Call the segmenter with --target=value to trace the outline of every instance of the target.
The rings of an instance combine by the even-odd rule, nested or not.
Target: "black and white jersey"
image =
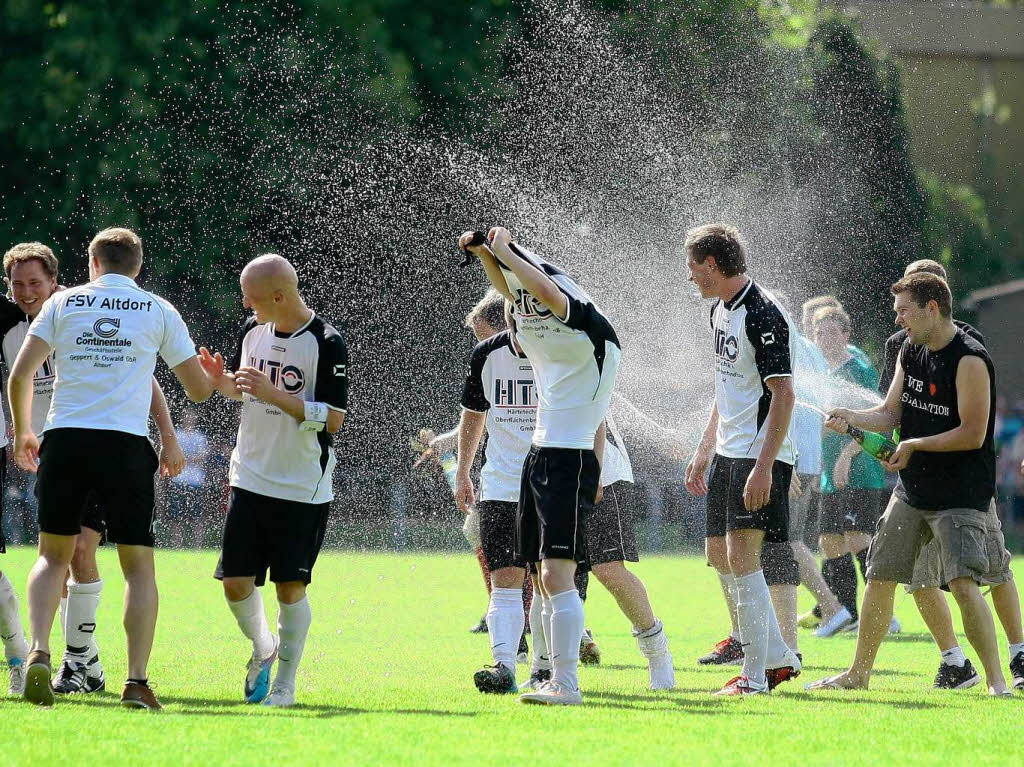
[[[517,354],[513,346],[509,331],[505,331],[481,342],[473,350],[461,400],[463,408],[475,412],[485,412],[488,437],[480,483],[480,501],[518,502],[523,464],[531,445],[537,421],[538,397],[533,368],[528,358]],[[623,442],[609,419],[602,471],[602,484],[607,485],[620,480],[633,481],[632,469]]]
[[[502,271],[514,300],[517,341],[532,363],[539,391],[537,426],[532,443],[541,447],[592,448],[596,431],[607,412],[621,355],[618,339],[610,323],[586,293],[561,270],[513,242],[510,247],[515,253],[544,273],[556,284],[569,301],[566,318],[557,317],[526,290],[515,275],[502,264]]]
[[[13,303],[0,296],[0,355],[10,372],[27,335],[32,320]],[[31,423],[34,433],[41,435],[45,427],[45,423],[52,399],[55,378],[53,356],[52,352],[36,373],[33,384],[33,396],[31,408]],[[6,430],[2,414],[0,414],[0,428],[4,428],[3,444],[7,444]]]
[[[336,461],[331,436],[326,429],[318,432],[300,430],[296,418],[245,393],[236,444],[231,456],[229,480],[231,485],[263,496],[320,505],[333,499],[332,476]],[[346,412],[348,384],[347,370],[348,356],[345,341],[336,329],[315,315],[302,328],[290,333],[278,332],[272,323],[258,325],[252,317],[243,326],[240,343],[228,366],[233,372],[242,367],[253,367],[266,374],[276,387],[306,402],[320,402],[339,412]]]
[[[716,453],[729,458],[758,458],[764,442],[764,425],[771,401],[771,393],[764,382],[774,377],[792,377],[795,352],[793,345],[797,335],[788,314],[768,292],[751,280],[736,296],[726,302],[716,300],[710,311],[716,361],[715,388],[718,417]],[[793,441],[788,432],[776,460],[793,465],[796,457]]]

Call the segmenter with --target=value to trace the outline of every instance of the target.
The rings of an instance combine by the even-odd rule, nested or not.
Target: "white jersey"
[[[795,354],[792,347],[796,332],[788,315],[768,292],[751,280],[738,294],[727,302],[716,300],[710,310],[716,360],[715,391],[719,418],[716,439],[716,452],[724,457],[757,459],[764,442],[764,425],[771,401],[771,393],[764,382],[774,377],[792,377]],[[797,455],[788,430],[776,459],[793,466]]]
[[[319,432],[300,431],[298,420],[275,407],[244,393],[236,445],[231,455],[229,481],[231,486],[272,498],[321,505],[333,499],[332,475],[336,463],[331,434],[325,429]],[[343,414],[347,407],[347,346],[337,330],[315,315],[302,328],[290,333],[278,332],[272,323],[258,325],[253,317],[243,325],[241,341],[228,366],[233,372],[248,365],[265,373],[276,387],[306,402],[319,402]]]
[[[612,326],[587,294],[562,271],[513,242],[509,247],[518,255],[546,274],[568,299],[567,317],[558,318],[526,290],[512,271],[500,265],[513,299],[517,342],[529,358],[535,371],[538,390],[538,417],[532,443],[540,447],[592,448],[596,431],[607,412],[621,355],[618,339]]]
[[[488,438],[480,481],[480,500],[518,502],[523,464],[531,445],[537,421],[538,398],[533,369],[529,359],[516,353],[507,330],[479,343],[470,357],[470,366],[462,393],[462,407],[473,412],[485,412]],[[621,480],[632,482],[633,476],[629,458],[619,434],[609,417],[601,481],[606,486]]]
[[[33,396],[31,408],[31,423],[33,432],[40,436],[44,430],[46,419],[52,399],[55,376],[53,354],[51,353],[36,372],[33,383]],[[18,309],[15,324],[10,325],[6,316],[0,316],[0,353],[10,372],[28,333],[31,320]],[[3,438],[6,445],[6,433]],[[4,423],[0,419],[0,426]]]
[[[171,369],[195,356],[195,346],[179,313],[168,301],[138,287],[134,280],[124,275],[108,273],[89,283],[53,294],[44,304],[28,331],[53,348],[55,376],[52,400],[44,428],[80,428],[117,431],[147,437],[152,393],[152,379],[158,354]]]

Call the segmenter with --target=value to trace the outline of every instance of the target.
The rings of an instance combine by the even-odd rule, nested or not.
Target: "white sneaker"
[[[660,657],[648,659],[650,686],[650,690],[670,690],[675,688],[675,678],[672,655],[667,652]]]
[[[521,695],[519,699],[523,703],[556,705],[581,705],[583,700],[580,690],[571,690],[551,681],[544,684],[538,689]]]
[[[551,669],[542,669],[532,673],[529,679],[517,687],[520,693],[532,692],[536,691],[549,682],[551,677]]]
[[[295,703],[295,693],[294,689],[284,687],[275,685],[267,696],[263,700],[261,705],[265,706],[280,707],[292,707]]]
[[[9,674],[9,682],[8,695],[20,696],[23,695],[25,688],[25,669],[24,660],[19,658],[12,658],[8,660]]]
[[[900,633],[902,629],[900,621],[894,616],[891,619],[888,631],[889,634],[896,634]]]
[[[848,626],[853,620],[852,615],[845,606],[841,606],[840,610],[835,613],[828,621],[821,623],[814,633],[818,638],[831,638]]]

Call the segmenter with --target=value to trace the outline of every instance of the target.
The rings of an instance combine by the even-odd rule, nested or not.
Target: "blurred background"
[[[237,280],[240,267],[259,252],[276,251],[296,263],[308,304],[347,335],[351,360],[350,418],[336,442],[339,459],[330,545],[363,548],[459,548],[461,520],[436,461],[414,470],[409,438],[425,425],[441,431],[455,425],[466,359],[473,343],[461,320],[486,287],[482,272],[459,268],[453,240],[462,230],[502,223],[579,278],[621,329],[625,357],[619,388],[630,407],[616,412],[636,467],[638,532],[645,550],[675,550],[696,544],[703,535],[703,508],[682,486],[683,463],[664,437],[667,428],[692,445],[706,418],[711,377],[706,312],[687,285],[680,239],[688,227],[714,218],[732,221],[747,234],[757,279],[785,292],[792,306],[822,292],[837,295],[853,319],[853,340],[878,363],[893,321],[888,287],[913,259],[934,258],[946,265],[958,316],[981,329],[998,368],[999,504],[1011,547],[1024,541],[1024,366],[1020,361],[1024,331],[1024,8],[1018,2],[829,2],[809,0],[357,0],[86,2],[0,1],[0,244],[38,239],[54,248],[67,286],[87,279],[85,247],[97,229],[122,224],[141,233],[148,258],[139,282],[177,304],[198,343],[230,353],[243,317]],[[161,485],[158,531],[164,546],[217,546],[224,512],[227,463],[239,417],[232,402],[189,406],[165,369],[159,369],[191,465],[183,477]],[[10,466],[3,523],[10,543],[34,541],[35,520],[30,480]]]

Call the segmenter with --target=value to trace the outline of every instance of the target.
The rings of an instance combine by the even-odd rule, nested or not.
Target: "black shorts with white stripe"
[[[602,501],[596,505],[587,522],[586,528],[587,556],[586,562],[581,565],[590,569],[598,565],[619,561],[639,562],[633,520],[633,485],[625,481],[619,481],[605,487]]]
[[[587,557],[586,524],[592,512],[600,475],[600,466],[593,450],[532,446],[524,462],[516,527],[516,550],[520,562],[531,563],[546,559],[571,559],[582,563]]]

